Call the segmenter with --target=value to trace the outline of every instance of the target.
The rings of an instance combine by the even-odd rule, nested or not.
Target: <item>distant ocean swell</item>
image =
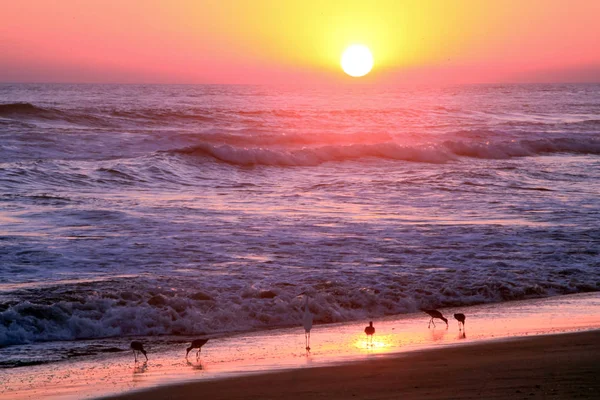
[[[266,120],[293,120],[299,122],[308,118],[309,123],[316,122],[312,119],[327,121],[331,120],[339,122],[346,118],[357,119],[375,117],[385,119],[392,117],[401,117],[413,121],[428,113],[438,118],[447,115],[459,116],[468,118],[473,116],[469,112],[441,107],[436,107],[432,110],[420,111],[402,108],[395,108],[379,110],[342,109],[322,110],[308,110],[298,111],[286,109],[261,109],[252,111],[235,109],[203,107],[155,108],[134,108],[118,109],[105,107],[65,109],[53,107],[43,107],[25,102],[0,104],[0,118],[23,122],[39,120],[46,121],[59,121],[83,125],[112,127],[130,123],[167,125],[179,122],[182,124],[223,121],[233,118],[258,126]],[[489,118],[496,118],[499,125],[505,124],[509,126],[529,125],[533,128],[548,125],[555,125],[569,127],[578,126],[594,128],[600,125],[600,119],[587,115],[562,119],[547,118],[542,120],[514,121],[508,116],[501,118],[498,114],[490,113]]]
[[[273,115],[277,118],[298,118],[297,112],[282,110],[245,111],[226,112],[222,110],[146,109],[122,110],[110,109],[62,110],[57,108],[41,107],[28,103],[0,104],[0,122],[30,123],[56,121],[94,128],[146,131],[153,135],[152,126],[159,125],[172,128],[182,126],[181,132],[169,133],[173,140],[196,144],[165,151],[169,154],[180,154],[205,157],[233,165],[313,166],[328,162],[339,162],[375,158],[400,161],[432,163],[444,163],[465,157],[483,159],[505,159],[563,153],[599,155],[600,151],[600,139],[591,135],[581,135],[577,137],[567,134],[554,133],[551,137],[537,138],[508,138],[500,132],[487,131],[480,133],[476,130],[450,132],[431,141],[428,137],[421,137],[414,142],[408,141],[400,134],[396,137],[392,134],[379,132],[371,134],[323,132],[318,134],[301,132],[279,132],[277,127],[270,127],[259,120],[246,121],[244,129],[235,129],[211,127],[211,123],[221,126],[223,121],[239,116]],[[330,114],[354,115],[361,112],[354,110],[329,110]],[[582,119],[574,123],[592,126],[600,121],[596,119]],[[36,133],[31,132],[29,140],[34,140]],[[57,147],[57,155],[62,151]],[[361,111],[367,114],[371,111]]]
[[[57,121],[75,124],[80,126],[101,127],[109,128],[123,126],[124,123],[131,122],[149,124],[168,124],[178,120],[182,123],[211,121],[213,118],[207,115],[205,116],[194,113],[188,113],[172,110],[159,110],[145,109],[128,111],[111,109],[105,110],[62,110],[57,108],[41,107],[28,103],[9,103],[7,104],[0,104],[0,118],[23,122],[32,121]]]
[[[104,119],[98,116],[82,113],[64,111],[57,109],[39,107],[29,103],[10,103],[8,104],[0,104],[0,118],[20,122],[43,121],[61,121],[74,124],[95,126],[98,125],[105,125]]]

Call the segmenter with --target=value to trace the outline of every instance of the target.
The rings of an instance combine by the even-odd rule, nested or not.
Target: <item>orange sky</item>
[[[600,81],[600,1],[588,0],[273,0],[0,0],[0,82],[28,81],[33,82],[246,83],[315,83],[356,80],[387,83],[463,83],[496,82]],[[340,70],[339,61],[343,48],[355,42],[372,48],[376,68],[365,78],[349,78]]]

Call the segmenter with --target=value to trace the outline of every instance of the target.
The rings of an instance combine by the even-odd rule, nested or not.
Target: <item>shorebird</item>
[[[186,355],[186,359],[188,356],[189,352],[193,349],[198,349],[197,354],[197,358],[198,358],[201,351],[202,346],[206,344],[207,343],[209,339],[196,339],[191,342],[191,346],[187,348]]]
[[[460,331],[461,329],[461,323],[464,330],[464,325],[466,317],[464,314],[460,313],[456,313],[455,312],[454,317],[458,322],[459,328]]]
[[[373,323],[371,320],[369,323],[369,326],[366,327],[364,331],[367,335],[368,337],[368,341],[370,338],[370,344],[373,345],[373,336],[375,332],[375,328],[373,327]]]
[[[306,350],[310,352],[310,332],[312,328],[313,322],[313,314],[309,311],[308,304],[308,296],[305,296],[303,323],[305,331],[305,338]]]
[[[143,345],[141,342],[137,341],[132,341],[130,345],[130,347],[133,351],[135,359],[135,362],[137,362],[137,352],[141,352],[145,357],[147,362],[148,360],[147,354],[143,347]]]
[[[437,310],[429,310],[423,309],[422,311],[426,313],[431,316],[431,318],[429,322],[428,328],[430,328],[430,327],[433,322],[434,328],[435,326],[434,318],[440,319],[444,321],[448,328],[448,321],[442,314],[442,313]]]

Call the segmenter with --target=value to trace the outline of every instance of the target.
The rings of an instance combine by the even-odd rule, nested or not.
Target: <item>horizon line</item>
[[[0,81],[0,85],[26,84],[35,85],[133,85],[159,86],[163,85],[178,86],[269,86],[273,87],[280,86],[300,86],[311,87],[320,86],[324,87],[341,86],[382,86],[393,87],[416,86],[480,86],[503,85],[553,85],[568,84],[591,85],[600,84],[600,80],[597,81],[554,81],[532,82],[520,82],[516,81],[496,82],[432,83],[417,82],[419,83],[397,82],[387,84],[371,82],[360,82],[356,81],[352,82],[320,83],[224,83],[208,82],[202,83],[160,82],[91,82],[47,81]]]

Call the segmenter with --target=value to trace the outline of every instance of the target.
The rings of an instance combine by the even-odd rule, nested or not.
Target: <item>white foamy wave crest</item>
[[[153,295],[140,295],[128,292],[117,294],[120,298],[114,299],[96,295],[88,297],[82,296],[78,301],[60,301],[50,304],[42,304],[26,301],[14,305],[0,314],[0,346],[46,341],[133,336],[185,335],[242,331],[300,324],[302,315],[301,307],[303,300],[296,287],[265,289],[249,286],[231,295],[219,295],[215,297],[202,293],[184,295],[165,292]],[[331,293],[320,293],[310,290],[314,297],[311,306],[316,321],[322,323],[346,321],[365,317],[369,313],[375,315],[416,310],[414,302],[407,300],[399,301],[393,305],[388,301],[377,302],[375,292],[365,289],[356,291],[342,299],[337,298]]]
[[[505,142],[482,142],[446,141],[436,144],[425,144],[413,146],[405,146],[392,142],[368,144],[333,145],[310,147],[305,147],[298,149],[283,149],[279,147],[238,147],[231,145],[223,145],[203,144],[173,151],[174,153],[210,157],[222,162],[235,165],[306,166],[313,166],[328,162],[338,162],[374,158],[402,161],[432,163],[443,163],[465,157],[485,159],[504,159],[557,153],[600,154],[600,141],[593,139],[578,139],[557,138],[553,139],[509,141]]]
[[[367,285],[363,282],[320,280],[296,285],[281,281],[270,283],[240,285],[236,288],[216,286],[201,292],[190,286],[188,281],[171,280],[161,289],[156,286],[156,281],[137,280],[134,286],[128,281],[97,282],[75,288],[69,285],[35,290],[18,294],[19,300],[0,305],[0,346],[46,341],[135,336],[187,335],[224,333],[301,325],[304,295],[310,295],[310,310],[315,316],[315,323],[342,322],[416,311],[420,308],[467,305],[596,290],[598,287],[583,284],[577,278],[587,275],[584,270],[566,269],[561,272],[562,282],[549,284],[544,277],[537,279],[533,270],[530,277],[518,276],[518,280],[505,273],[499,278],[490,279],[490,274],[474,274],[465,282],[453,269],[442,269],[433,275],[426,269],[415,280],[387,275]],[[440,279],[448,283],[440,288]]]

